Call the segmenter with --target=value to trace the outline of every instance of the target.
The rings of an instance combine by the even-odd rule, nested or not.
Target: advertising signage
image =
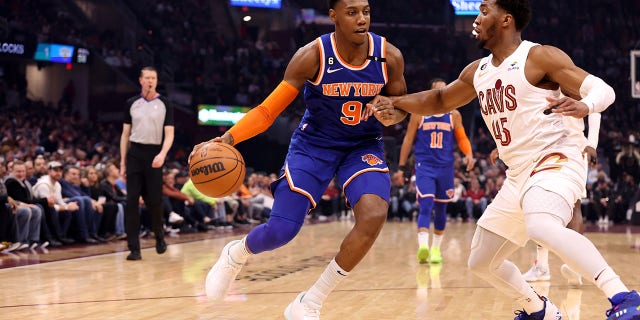
[[[214,105],[200,104],[198,107],[198,124],[212,126],[231,126],[238,122],[251,108],[240,106]]]
[[[471,16],[475,16],[479,14],[479,7],[482,1],[480,0],[450,0],[451,5],[454,7],[455,15]]]
[[[35,60],[59,63],[71,63],[74,52],[74,46],[68,45],[48,43],[38,43],[34,57]]]
[[[260,8],[265,8],[280,9],[281,7],[281,0],[230,0],[230,5],[233,6],[242,6]]]

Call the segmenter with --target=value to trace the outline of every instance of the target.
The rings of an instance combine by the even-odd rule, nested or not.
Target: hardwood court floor
[[[0,269],[0,319],[83,319],[198,319],[283,319],[283,310],[299,291],[306,290],[324,269],[352,225],[353,221],[336,221],[328,223],[305,225],[297,238],[284,248],[252,257],[239,275],[225,302],[208,302],[204,295],[204,279],[226,242],[241,235],[217,234],[211,239],[180,243],[169,239],[169,250],[163,255],[157,255],[153,248],[142,250],[143,261],[125,261],[126,252],[109,253],[80,258]],[[328,298],[322,310],[322,320],[363,319],[513,319],[513,312],[518,306],[486,283],[467,272],[466,263],[475,223],[452,223],[448,224],[443,246],[444,263],[440,265],[418,265],[415,256],[417,245],[414,224],[409,222],[388,222],[372,250],[362,262]],[[552,281],[535,285],[542,294],[548,294],[554,303],[561,307],[566,319],[605,319],[604,312],[611,306],[595,285],[587,284],[576,288],[568,286],[558,271],[561,263],[552,253],[550,257]],[[587,233],[629,287],[640,289],[640,276],[637,267],[640,262],[640,227],[629,227],[626,233]],[[530,244],[514,255],[512,260],[525,272],[533,261],[534,246]]]

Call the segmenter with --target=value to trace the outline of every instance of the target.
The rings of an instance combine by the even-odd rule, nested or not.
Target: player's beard
[[[494,22],[493,24],[483,31],[481,35],[483,39],[479,40],[478,40],[477,44],[478,48],[482,49],[486,48],[486,45],[488,41],[495,33],[496,28],[496,24]]]

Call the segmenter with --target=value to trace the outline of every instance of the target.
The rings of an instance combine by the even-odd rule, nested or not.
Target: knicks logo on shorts
[[[361,157],[362,161],[367,163],[371,166],[382,164],[383,162],[380,158],[373,154],[366,154]]]
[[[541,171],[556,170],[556,171],[562,169],[563,164],[568,161],[568,157],[561,153],[555,152],[546,155],[539,161],[533,169],[530,175],[531,176]]]
[[[447,191],[446,189],[446,194],[449,198],[453,198],[454,194],[454,190],[452,189],[448,189]]]

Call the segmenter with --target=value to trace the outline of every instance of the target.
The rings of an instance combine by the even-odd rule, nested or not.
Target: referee
[[[139,81],[142,93],[127,100],[123,129],[120,142],[121,164],[121,175],[126,178],[127,188],[127,198],[125,220],[125,228],[130,253],[126,260],[141,260],[139,235],[140,227],[139,198],[142,197],[151,217],[152,229],[156,238],[156,253],[161,254],[166,251],[166,244],[164,240],[162,199],[162,168],[167,154],[174,140],[174,115],[173,108],[166,97],[160,95],[156,90],[158,81],[156,68],[151,67],[145,67],[140,71]]]

